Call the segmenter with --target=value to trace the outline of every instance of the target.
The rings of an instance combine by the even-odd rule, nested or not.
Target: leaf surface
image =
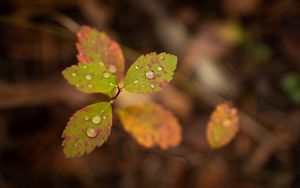
[[[151,53],[144,56],[139,57],[131,66],[128,71],[125,77],[124,89],[130,92],[139,93],[153,93],[159,91],[164,87],[172,80],[174,72],[176,68],[177,62],[177,57],[173,55],[165,53],[161,53],[157,55],[156,53]]]
[[[92,152],[96,147],[100,147],[107,139],[110,134],[112,123],[112,113],[111,104],[107,102],[99,102],[101,103],[96,103],[88,106],[76,112],[70,119],[66,127],[63,132],[62,137],[64,139],[62,145],[65,156],[69,158],[82,156],[83,154]]]
[[[144,103],[125,108],[118,111],[118,113],[124,128],[128,133],[132,135],[137,142],[145,147],[149,148],[157,145],[161,147],[162,149],[166,149],[172,146],[177,146],[181,141],[181,128],[177,120],[173,114],[165,109],[159,105],[155,103]]]
[[[211,148],[215,148],[213,149],[219,148],[227,144],[234,138],[238,131],[239,130],[238,123],[239,122],[238,113],[237,109],[233,106],[231,102],[224,102],[219,104],[213,112],[210,118],[206,132],[207,139],[209,144]]]
[[[100,32],[94,28],[87,26],[82,26],[78,32],[77,31],[78,42],[76,45],[78,52],[77,58],[79,62],[84,64],[92,62],[103,62],[106,68],[113,74],[115,74],[118,82],[123,79],[124,73],[125,64],[125,60],[122,51],[119,46],[119,45],[103,32]]]
[[[112,96],[113,93],[115,88],[117,87],[116,80],[115,76],[108,71],[106,69],[104,65],[100,63],[93,62],[88,64],[83,64],[73,65],[65,69],[62,73],[65,78],[71,85],[76,86],[77,89],[85,93],[103,93]]]

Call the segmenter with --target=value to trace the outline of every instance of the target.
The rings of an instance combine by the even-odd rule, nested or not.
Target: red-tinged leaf
[[[100,32],[95,29],[88,26],[82,26],[78,32],[77,35],[79,41],[76,45],[79,53],[77,56],[79,63],[84,63],[84,64],[92,62],[103,62],[107,69],[113,74],[115,74],[118,81],[122,80],[124,75],[125,61],[122,51],[119,46],[119,45],[103,32]]]
[[[132,135],[137,142],[145,147],[149,148],[157,145],[161,147],[162,149],[166,149],[172,146],[177,146],[181,141],[181,128],[177,120],[173,114],[165,109],[159,105],[155,103],[145,103],[132,106],[119,110],[118,114],[122,122],[123,126],[126,131]]]
[[[153,93],[159,91],[164,87],[172,80],[174,72],[176,68],[177,62],[177,57],[173,55],[164,53],[159,54],[151,53],[144,56],[139,57],[131,66],[128,71],[125,77],[124,85],[124,89],[130,92],[139,93]]]
[[[233,105],[231,102],[224,102],[220,104],[219,104],[213,112],[210,118],[207,129],[206,134],[209,145],[214,149],[219,148],[227,144],[234,138],[237,133],[239,129],[238,125],[239,119],[238,115],[238,111]]]
[[[76,112],[70,119],[62,135],[63,141],[63,145],[62,143],[64,153],[67,158],[79,157],[86,153],[92,152],[96,147],[100,147],[107,139],[110,134],[112,123],[112,113],[111,104],[108,102],[102,102],[100,103],[96,103],[88,106]]]

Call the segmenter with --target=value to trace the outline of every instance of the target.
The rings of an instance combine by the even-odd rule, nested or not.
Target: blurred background
[[[0,0],[0,184],[0,188],[47,187],[92,187],[150,188],[188,187],[194,188],[276,187],[300,187],[300,73],[300,3],[296,0],[186,0],[47,0]],[[116,115],[114,119],[112,133],[107,142],[92,153],[77,159],[64,159],[61,147],[61,134],[70,116],[77,110],[94,102],[108,99],[101,95],[90,95],[81,93],[71,86],[63,78],[60,71],[76,62],[75,34],[81,24],[90,25],[108,33],[113,39],[120,43],[127,61],[127,68],[139,55],[155,51],[174,53],[179,57],[179,65],[173,81],[165,90],[153,95],[132,95],[124,93],[120,96],[114,108],[151,100],[163,105],[178,117],[183,129],[183,142],[178,147],[164,151],[157,148],[145,149],[124,132]],[[221,149],[213,151],[209,149],[205,136],[205,131],[210,114],[216,105],[224,99],[232,100],[240,111],[240,131],[230,144]]]

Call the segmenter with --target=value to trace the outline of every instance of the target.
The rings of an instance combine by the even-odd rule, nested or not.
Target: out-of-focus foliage
[[[237,133],[239,129],[238,124],[239,119],[238,116],[238,112],[231,102],[224,102],[220,104],[219,104],[213,112],[208,123],[206,134],[208,142],[212,149],[213,148],[219,148],[229,143],[234,137]]]
[[[177,146],[181,141],[181,129],[179,124],[175,116],[167,110],[155,103],[145,103],[132,106],[119,110],[118,113],[123,125],[124,129],[133,136],[134,139],[140,144],[148,148],[156,146],[160,146],[162,149],[166,149],[172,146]]]
[[[292,73],[285,75],[281,81],[281,87],[286,94],[292,102],[296,104],[300,104],[300,76],[297,74]]]

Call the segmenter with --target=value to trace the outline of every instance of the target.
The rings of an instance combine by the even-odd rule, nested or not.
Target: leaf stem
[[[122,88],[118,86],[117,87],[118,90],[115,96],[110,99],[110,102],[113,103],[122,91]]]

